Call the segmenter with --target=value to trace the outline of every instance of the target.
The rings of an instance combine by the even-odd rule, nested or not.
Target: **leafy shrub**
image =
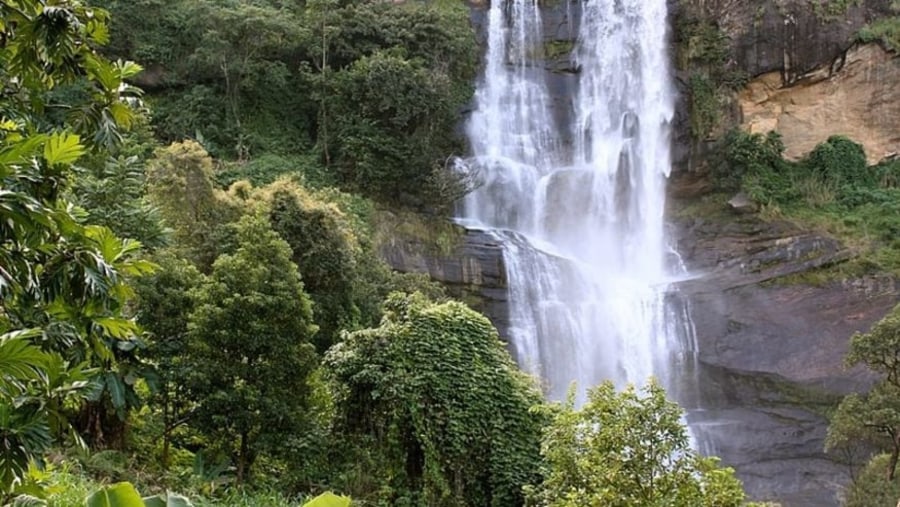
[[[865,152],[862,146],[843,136],[830,136],[827,141],[816,146],[803,162],[810,173],[819,176],[822,180],[834,185],[872,186],[876,183],[874,171],[868,170]]]
[[[744,504],[744,491],[732,468],[718,468],[715,458],[703,458],[691,450],[687,431],[681,421],[681,410],[676,404],[667,400],[663,389],[652,380],[639,394],[631,385],[619,394],[610,381],[588,391],[588,401],[579,409],[574,409],[574,390],[565,405],[554,407],[553,421],[545,430],[542,447],[549,471],[544,481],[538,488],[530,489],[530,505],[549,507],[585,506],[634,507],[661,505],[676,507],[738,507]]]
[[[854,482],[845,490],[843,506],[848,507],[894,507],[900,497],[900,477],[888,482],[885,478],[884,471],[890,458],[887,453],[874,456],[861,472]]]
[[[724,164],[719,167],[715,175],[717,184],[724,191],[735,191],[743,187],[753,198],[761,202],[766,202],[771,199],[771,194],[783,185],[780,180],[788,171],[782,156],[784,145],[778,132],[770,132],[764,136],[760,134],[752,134],[737,130],[733,130],[725,137]]]

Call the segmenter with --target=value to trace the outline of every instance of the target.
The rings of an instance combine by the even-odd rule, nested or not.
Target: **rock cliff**
[[[831,65],[819,67],[800,76],[789,86],[785,86],[780,72],[770,72],[754,78],[737,96],[742,118],[742,129],[763,133],[773,130],[780,132],[786,145],[785,156],[798,160],[831,135],[842,135],[858,141],[864,146],[870,164],[874,164],[887,157],[896,155],[900,148],[900,58],[876,44],[854,46],[841,54]]]
[[[848,466],[823,452],[827,411],[847,393],[867,388],[873,377],[863,369],[846,370],[842,364],[852,333],[866,330],[896,304],[900,291],[896,279],[886,276],[855,278],[808,277],[810,271],[844,262],[855,254],[834,239],[781,222],[765,222],[753,215],[718,215],[713,219],[702,217],[676,219],[677,244],[689,269],[699,277],[681,284],[679,290],[689,303],[696,333],[699,387],[697,404],[704,410],[691,412],[691,420],[706,451],[719,455],[725,463],[735,467],[748,492],[756,499],[777,500],[787,507],[839,505],[839,493],[850,477]]]
[[[682,97],[678,117],[676,170],[701,168],[711,142],[728,129],[737,126],[756,132],[775,130],[782,134],[788,157],[799,158],[833,134],[845,135],[863,144],[872,164],[900,150],[900,77],[900,57],[876,44],[860,45],[855,42],[860,30],[877,19],[900,15],[900,5],[890,0],[862,0],[855,2],[823,0],[670,0],[675,32],[674,48]],[[729,69],[728,78],[747,84],[728,89],[720,84],[716,107],[722,110],[710,132],[691,135],[689,125],[693,96],[689,81],[692,75],[716,75],[710,64]],[[684,58],[685,48],[695,42],[678,29],[685,24],[699,21],[713,27],[721,36],[722,48],[706,48],[725,52],[722,60],[713,62]]]

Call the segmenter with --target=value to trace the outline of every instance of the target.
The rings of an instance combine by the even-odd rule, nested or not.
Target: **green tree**
[[[404,196],[422,196],[424,188],[429,190],[433,173],[442,169],[446,158],[458,147],[448,134],[457,120],[458,103],[453,100],[452,83],[446,75],[432,72],[421,60],[407,58],[401,50],[379,52],[362,57],[346,68],[335,72],[330,76],[328,93],[331,119],[327,139],[331,159],[345,186],[370,195],[395,200]]]
[[[353,301],[354,285],[358,277],[356,271],[356,255],[359,247],[345,216],[336,206],[316,198],[300,185],[286,179],[282,179],[254,193],[256,201],[261,202],[272,227],[291,247],[294,261],[299,268],[304,280],[304,286],[314,303],[314,316],[319,328],[316,338],[317,349],[323,352],[336,341],[341,330],[354,328],[358,319],[358,312]]]
[[[87,220],[91,223],[108,227],[119,236],[139,240],[144,247],[155,248],[163,246],[167,239],[158,210],[149,204],[144,197],[144,163],[137,155],[123,156],[110,157],[80,171],[73,187],[74,200],[87,212]]]
[[[188,59],[194,64],[191,72],[206,72],[222,82],[229,127],[234,133],[234,152],[240,160],[249,156],[248,134],[242,121],[260,113],[257,108],[251,109],[252,113],[243,111],[245,101],[263,98],[256,92],[268,89],[270,93],[278,85],[279,90],[285,89],[291,75],[288,65],[299,48],[308,46],[309,33],[294,11],[288,8],[233,1],[228,2],[197,2],[191,13],[196,25],[194,29],[202,34],[193,53]]]
[[[574,390],[566,404],[553,408],[553,421],[545,430],[542,446],[547,468],[543,484],[530,490],[529,505],[550,507],[607,506],[611,507],[696,506],[724,507],[744,505],[744,493],[741,485],[730,468],[719,468],[714,458],[703,458],[690,448],[687,432],[681,421],[681,412],[677,404],[667,401],[664,390],[653,380],[639,394],[631,385],[618,394],[610,381],[589,390],[587,402],[579,409],[574,409]]]
[[[855,333],[851,339],[850,348],[845,362],[848,367],[862,364],[885,377],[866,395],[852,394],[844,398],[832,418],[826,441],[826,450],[845,448],[863,443],[887,452],[889,456],[885,463],[884,476],[889,482],[894,480],[900,453],[900,306],[897,306],[866,333]]]
[[[158,381],[152,383],[152,400],[161,408],[163,426],[161,434],[163,445],[160,461],[164,470],[168,467],[172,433],[180,426],[188,422],[194,406],[187,392],[187,381],[193,368],[191,358],[187,353],[190,349],[188,337],[188,317],[194,309],[195,301],[192,292],[200,286],[205,277],[189,261],[179,258],[169,251],[164,251],[153,257],[159,268],[156,273],[140,280],[136,285],[138,300],[137,320],[147,333],[148,346],[141,356],[155,364]]]
[[[336,389],[336,406],[340,429],[336,439],[362,446],[349,451],[349,465],[376,484],[383,501],[396,504],[406,500],[434,506],[510,506],[522,504],[522,487],[535,479],[540,460],[538,447],[542,417],[529,409],[542,401],[533,381],[519,372],[488,320],[457,301],[435,305],[419,294],[409,295],[395,293],[385,303],[385,315],[381,327],[351,333],[328,352],[324,366]],[[373,491],[353,491],[354,498]]]
[[[191,260],[204,272],[208,271],[220,250],[219,245],[223,226],[237,219],[240,212],[230,206],[223,192],[215,188],[213,176],[213,160],[200,144],[189,140],[158,149],[147,165],[148,196],[151,202],[158,207],[165,223],[173,229],[173,246],[181,256]]]
[[[884,471],[888,465],[890,458],[889,454],[880,454],[873,457],[845,491],[842,506],[847,507],[895,507],[900,496],[900,481],[896,480],[885,481]]]
[[[277,455],[288,436],[302,433],[309,391],[308,378],[316,363],[316,356],[310,341],[316,329],[312,322],[311,302],[304,291],[296,265],[291,260],[291,249],[269,226],[264,218],[248,214],[236,225],[238,246],[236,252],[220,256],[214,263],[209,278],[196,293],[196,309],[190,314],[188,325],[190,344],[187,352],[192,363],[187,384],[196,406],[191,424],[231,456],[236,467],[236,478],[239,483],[248,479],[255,459],[263,452]]]
[[[88,385],[117,386],[106,382],[115,366],[114,349],[133,337],[137,327],[122,316],[130,291],[124,277],[145,274],[152,266],[132,258],[139,244],[118,239],[106,228],[81,224],[63,195],[73,167],[89,150],[98,151],[121,140],[120,127],[131,126],[137,91],[123,81],[141,69],[127,62],[112,63],[97,55],[94,47],[107,41],[106,15],[76,0],[0,2],[0,228],[0,484],[0,500],[12,490],[30,460],[37,458],[57,438],[73,434],[63,409],[83,403]],[[66,95],[54,93],[65,86],[78,86],[83,93]]]

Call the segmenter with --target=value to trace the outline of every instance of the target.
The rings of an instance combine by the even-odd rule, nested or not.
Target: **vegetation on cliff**
[[[802,160],[795,162],[782,158],[784,147],[778,133],[750,134],[737,130],[731,132],[724,141],[723,157],[714,174],[718,188],[725,192],[743,191],[760,206],[764,216],[792,219],[812,227],[820,227],[844,240],[857,250],[858,256],[849,264],[839,268],[849,275],[882,272],[900,273],[900,244],[896,239],[900,229],[900,162],[895,160],[867,166],[864,148],[846,137],[833,136],[819,145]]]
[[[876,20],[862,28],[857,35],[857,40],[864,43],[877,42],[881,44],[888,49],[900,53],[900,16],[893,16],[895,17],[883,18]],[[899,5],[897,10],[900,10]]]
[[[110,45],[103,51],[113,57],[138,60],[148,69],[140,80],[148,89],[147,101],[152,105],[151,127],[164,143],[194,138],[217,159],[236,159],[251,174],[259,170],[257,158],[279,156],[282,167],[269,170],[306,173],[310,181],[333,185],[369,196],[422,208],[444,207],[458,195],[455,176],[444,167],[449,156],[463,149],[454,131],[459,109],[470,99],[474,80],[476,47],[466,8],[462,2],[343,2],[320,0],[304,3],[195,0],[99,0],[112,14]]]

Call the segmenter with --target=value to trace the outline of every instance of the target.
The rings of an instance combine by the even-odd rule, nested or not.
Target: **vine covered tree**
[[[419,294],[409,295],[393,293],[385,303],[385,317],[380,327],[351,333],[329,351],[324,366],[337,391],[336,408],[342,432],[340,439],[368,443],[371,468],[363,473],[384,486],[380,492],[386,502],[397,505],[405,501],[436,506],[513,506],[523,503],[522,487],[536,479],[540,461],[539,442],[542,417],[529,409],[541,403],[541,397],[531,380],[518,371],[489,321],[459,302],[432,303]]]

